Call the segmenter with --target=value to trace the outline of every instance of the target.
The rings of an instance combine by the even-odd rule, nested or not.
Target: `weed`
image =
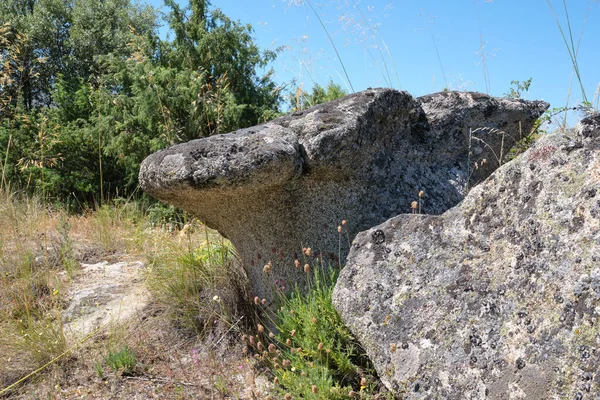
[[[128,346],[124,346],[118,351],[109,351],[108,355],[105,357],[104,361],[109,368],[114,372],[123,375],[131,375],[133,372],[136,365],[136,358],[134,353]]]
[[[528,80],[524,81],[512,80],[511,82],[511,86],[508,93],[507,92],[504,96],[509,99],[521,99],[524,92],[528,92],[532,81],[531,76]]]
[[[323,268],[321,260],[310,265],[305,263],[304,270],[307,275],[308,286],[307,290],[295,289],[288,295],[275,286],[278,296],[278,301],[275,309],[271,309],[262,302],[255,300],[264,315],[272,319],[264,325],[259,324],[254,335],[244,337],[248,349],[255,352],[254,357],[272,373],[277,389],[282,396],[290,395],[294,398],[317,399],[347,399],[352,391],[367,396],[379,388],[373,367],[358,343],[343,323],[333,305],[331,296],[339,270],[333,267]],[[311,249],[306,249],[304,254],[310,254]]]
[[[192,235],[190,230],[185,236],[186,241],[165,245],[149,255],[150,265],[148,284],[157,299],[168,307],[171,315],[178,326],[201,335],[210,332],[211,328],[221,322],[231,326],[238,315],[244,315],[242,308],[246,297],[244,280],[237,265],[231,244],[207,229],[203,227],[204,241],[200,235]]]

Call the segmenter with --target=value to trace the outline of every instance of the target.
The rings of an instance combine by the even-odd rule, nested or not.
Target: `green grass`
[[[255,352],[254,357],[270,371],[277,386],[276,391],[284,397],[311,399],[324,399],[372,398],[376,396],[383,396],[373,367],[363,350],[343,323],[332,302],[332,293],[339,270],[335,268],[323,268],[317,263],[307,268],[309,285],[307,290],[296,289],[287,295],[278,290],[279,303],[273,311],[264,307],[261,311],[264,316],[272,315],[269,321],[260,325],[254,335],[244,337],[248,346],[247,350]],[[265,326],[275,326],[271,333]]]
[[[134,352],[127,346],[123,346],[120,350],[116,351],[109,351],[108,355],[104,359],[105,364],[114,372],[123,375],[131,375],[134,371],[137,362]]]

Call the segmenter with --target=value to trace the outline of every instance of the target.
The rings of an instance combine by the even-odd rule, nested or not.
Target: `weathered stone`
[[[148,157],[141,166],[140,181],[142,188],[153,196],[187,210],[231,240],[240,255],[256,293],[262,298],[272,298],[273,283],[291,285],[304,279],[304,272],[293,267],[297,257],[303,266],[302,246],[313,248],[312,256],[337,265],[347,254],[349,237],[396,214],[409,211],[420,190],[426,192],[421,204],[424,212],[438,214],[457,204],[463,197],[469,176],[474,183],[488,176],[498,166],[493,157],[506,152],[521,134],[529,133],[533,123],[547,107],[547,103],[497,99],[478,93],[443,92],[415,99],[407,93],[388,89],[375,89],[362,92],[254,127],[177,145]],[[343,219],[350,221],[340,240],[337,228]],[[477,169],[467,167],[484,158],[488,161]],[[263,267],[270,260],[272,264],[270,275],[263,274]]]
[[[496,399],[521,398],[525,399],[576,398],[600,391],[600,116],[583,120],[574,133],[545,136],[521,156],[500,168],[485,181],[472,189],[461,204],[439,216],[400,215],[357,236],[333,294],[335,305],[347,325],[366,349],[385,385],[401,398]]]

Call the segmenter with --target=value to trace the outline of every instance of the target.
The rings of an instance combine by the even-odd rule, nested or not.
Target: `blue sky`
[[[314,6],[337,48],[355,91],[382,86],[399,88],[417,96],[442,90],[447,87],[458,90],[474,90],[501,96],[508,92],[512,80],[522,81],[533,78],[530,90],[524,97],[530,99],[544,99],[557,108],[566,104],[572,70],[572,63],[552,12],[546,0],[338,0],[322,1],[256,0],[212,0],[212,6],[220,8],[231,18],[253,26],[256,43],[263,49],[285,48],[273,65],[277,82],[283,85],[294,79],[308,90],[314,82],[325,84],[331,79],[350,90],[350,86],[330,40],[310,6]],[[578,59],[582,79],[588,99],[592,100],[600,82],[600,0],[566,0],[575,46],[581,37]],[[569,33],[563,0],[550,0],[563,29]],[[578,81],[574,78],[571,93],[571,106],[583,100]],[[162,0],[152,0],[151,4],[160,7]]]

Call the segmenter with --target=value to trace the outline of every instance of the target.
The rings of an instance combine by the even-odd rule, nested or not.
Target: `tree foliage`
[[[310,92],[303,91],[302,86],[298,87],[294,96],[290,98],[290,103],[292,111],[296,111],[308,108],[346,96],[348,93],[339,85],[330,80],[326,87],[323,87],[317,83],[315,84]]]
[[[192,0],[185,9],[173,0],[165,1],[170,12],[166,18],[174,39],[161,39],[156,28],[161,22],[156,11],[148,6],[134,4],[127,0],[4,0],[0,5],[0,167],[2,187],[9,184],[31,191],[40,191],[47,196],[64,201],[84,202],[118,194],[128,194],[136,189],[139,164],[148,154],[169,145],[260,123],[276,116],[281,99],[279,90],[272,80],[268,67],[277,52],[259,50],[253,40],[251,26],[232,20],[205,0]]]

